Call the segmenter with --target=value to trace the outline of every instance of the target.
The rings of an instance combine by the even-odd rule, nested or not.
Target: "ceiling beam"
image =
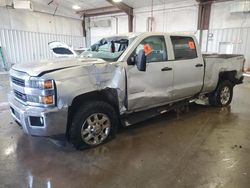
[[[204,3],[200,3],[199,5],[198,16],[198,28],[196,29],[201,30],[207,30],[209,29],[210,21],[211,9],[212,1],[209,1],[209,0]],[[204,2],[206,0],[202,1]]]
[[[132,15],[133,17],[133,8],[124,3],[120,2],[115,2],[112,0],[105,0],[114,6],[115,7],[116,7],[124,12],[129,15]]]
[[[77,11],[77,13],[82,15],[86,18],[87,17],[93,17],[98,16],[111,14],[122,13],[123,11],[116,7],[112,6],[107,6],[109,7],[104,7],[100,8],[90,9],[79,11]]]
[[[80,14],[81,14],[83,18],[83,22],[82,24],[85,30],[85,18],[98,16],[105,15],[115,14],[119,13],[123,13],[125,12],[128,16],[128,31],[131,32],[133,31],[133,8],[129,6],[124,3],[120,2],[116,3],[112,1],[114,0],[105,0],[108,2],[113,6],[104,7],[100,8],[90,9],[78,11],[75,13]],[[84,35],[86,35],[86,32],[83,32]]]
[[[112,0],[105,0],[114,6],[115,7],[126,13],[128,16],[128,31],[131,32],[133,31],[133,19],[134,17],[133,12],[133,8],[122,2],[115,2]]]
[[[215,3],[229,1],[233,1],[231,0],[195,0],[199,3],[198,20],[198,30],[208,30],[209,28],[210,23],[211,7],[212,4]]]
[[[196,0],[198,3],[203,4],[216,3],[224,2],[229,1],[234,1],[232,0]]]

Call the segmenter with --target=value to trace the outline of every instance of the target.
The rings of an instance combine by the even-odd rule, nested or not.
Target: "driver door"
[[[151,47],[150,52],[151,53],[146,56],[147,60],[146,71],[144,72],[138,70],[136,65],[132,66],[128,66],[127,74],[128,80],[127,79],[128,102],[128,109],[133,110],[148,109],[152,107],[157,106],[170,102],[172,98],[173,84],[173,63],[170,61],[168,61],[168,56],[165,38],[162,34],[162,36],[151,36],[144,39],[137,47],[132,54],[134,57],[138,54],[140,50],[144,49],[145,45],[146,45]]]

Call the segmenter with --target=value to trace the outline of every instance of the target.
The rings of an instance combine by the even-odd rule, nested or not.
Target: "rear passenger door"
[[[198,54],[196,44],[193,38],[192,37],[182,36],[170,36],[171,41],[172,43],[174,55],[173,66],[174,64],[174,70],[173,93],[173,100],[176,100],[192,96],[200,92],[203,84],[204,66],[203,60],[199,52]]]

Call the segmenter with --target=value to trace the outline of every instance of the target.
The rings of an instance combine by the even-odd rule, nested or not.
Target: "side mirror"
[[[135,65],[135,56],[133,55],[130,57],[129,58],[127,61],[127,64],[130,65]]]
[[[139,71],[146,71],[146,56],[144,50],[142,50],[144,49],[140,50],[138,54],[135,58],[135,63]]]

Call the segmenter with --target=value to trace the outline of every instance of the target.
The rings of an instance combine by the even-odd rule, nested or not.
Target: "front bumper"
[[[30,134],[28,135],[40,136],[51,137],[64,134],[65,136],[67,124],[68,109],[62,108],[64,109],[58,109],[57,107],[49,108],[34,107],[30,106],[26,106],[19,102],[14,98],[13,94],[9,94],[8,99],[11,110],[12,115],[15,120],[20,123],[25,133]],[[41,126],[37,126],[31,125],[30,117],[38,117],[43,119],[43,125]]]

